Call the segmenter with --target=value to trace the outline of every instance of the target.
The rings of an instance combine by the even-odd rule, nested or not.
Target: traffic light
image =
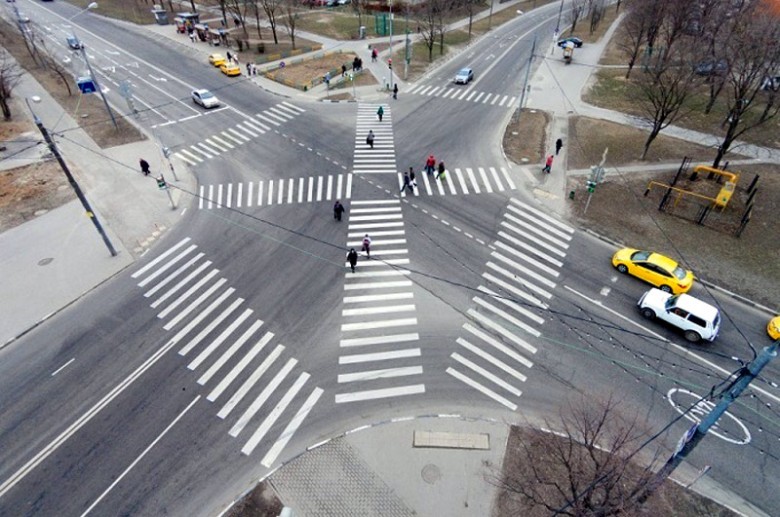
[[[159,189],[161,190],[165,190],[168,188],[165,180],[163,176],[161,175],[160,177],[156,178],[157,184]]]
[[[587,189],[589,193],[593,193],[597,184],[593,181],[587,181],[586,183]]]
[[[391,71],[392,69],[392,59],[388,59],[388,67]]]

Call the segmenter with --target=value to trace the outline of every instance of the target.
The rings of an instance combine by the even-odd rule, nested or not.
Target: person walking
[[[341,77],[345,77],[347,71],[347,67],[346,64],[342,64],[341,68],[342,74],[341,72]]]
[[[334,212],[334,219],[335,219],[340,222],[342,219],[342,215],[345,211],[345,207],[341,204],[339,200],[336,200],[336,201],[333,208]]]
[[[382,122],[384,111],[383,106],[380,105],[377,111],[377,115],[379,122]]]
[[[148,162],[142,158],[139,161],[141,172],[145,175],[143,176],[148,176],[150,173],[150,166]]]
[[[362,249],[366,254],[367,258],[371,259],[370,258],[370,249],[371,239],[368,234],[365,234],[365,237],[363,238],[362,245]]]
[[[233,58],[232,52],[228,51],[226,53],[227,62],[229,63],[232,62]]]
[[[372,150],[374,147],[374,138],[375,138],[374,134],[372,130],[371,131],[370,129],[366,139],[367,146],[368,144]]]
[[[347,260],[350,265],[352,274],[353,273],[355,273],[357,263],[358,259],[358,255],[355,249],[351,248],[349,252],[347,254]]]
[[[417,186],[415,178],[415,173],[413,169],[414,168],[410,166],[409,169],[409,174],[411,183],[413,188],[417,188]]]
[[[247,62],[246,67],[248,77],[249,76],[251,75],[251,63]]]
[[[563,142],[561,138],[558,138],[556,141],[555,146],[556,150],[555,155],[557,156],[563,146]]]
[[[403,193],[407,186],[413,195],[414,191],[409,173],[404,173],[403,182],[400,193]]]
[[[397,83],[394,84],[393,93],[393,99],[397,100],[398,91],[398,87]]]
[[[434,155],[429,155],[428,159],[426,161],[425,168],[428,175],[432,175],[435,169],[436,163],[436,161]]]
[[[446,180],[446,169],[444,164],[443,161],[440,161],[438,167],[438,173],[435,179]]]
[[[554,157],[552,154],[547,157],[545,164],[545,166],[542,170],[542,172],[546,172],[548,175],[551,171],[551,167],[554,159]]]
[[[372,62],[376,62],[377,61],[378,53],[376,49],[372,49],[371,56]]]

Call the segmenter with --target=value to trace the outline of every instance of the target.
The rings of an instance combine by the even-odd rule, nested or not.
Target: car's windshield
[[[680,280],[684,280],[686,277],[686,271],[678,266],[678,267],[674,268],[672,272],[675,277]]]
[[[468,75],[469,71],[468,69],[463,69],[457,74],[460,75]]]
[[[214,96],[211,92],[207,91],[203,91],[199,93],[202,99],[206,99],[213,98]]]
[[[666,301],[664,305],[667,310],[675,306],[679,295],[675,295],[670,297],[666,300]]]
[[[648,259],[651,253],[652,252],[644,251],[635,251],[631,256],[631,260],[636,261],[644,261]]]

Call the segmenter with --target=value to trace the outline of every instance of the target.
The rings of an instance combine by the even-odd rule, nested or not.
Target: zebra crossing
[[[458,168],[446,170],[444,180],[436,179],[436,175],[428,175],[423,172],[416,175],[417,186],[413,190],[414,196],[425,194],[429,196],[438,195],[442,196],[447,194],[454,195],[462,194],[466,195],[472,193],[478,194],[483,193],[504,192],[508,190],[516,190],[515,184],[504,167],[497,168],[493,167],[479,167],[475,168]],[[401,197],[407,197],[407,190],[403,188],[403,175],[398,172],[398,181]]]
[[[417,380],[424,372],[420,363],[421,349],[413,344],[420,339],[417,330],[416,309],[408,267],[409,263],[400,199],[370,201],[353,201],[349,218],[347,248],[361,249],[363,236],[369,233],[371,237],[370,261],[362,252],[355,273],[347,272],[345,278],[341,332],[338,382],[340,391],[335,396],[336,404],[425,393],[425,384]]]
[[[546,310],[573,234],[574,229],[539,210],[513,198],[507,206],[490,259],[482,276],[485,283],[477,288],[482,294],[473,298],[474,306],[467,311],[469,319],[462,327],[462,332],[456,340],[457,350],[451,354],[446,373],[513,411],[517,409],[516,401],[522,394],[519,385],[527,380],[527,370],[533,367],[532,357],[538,351],[529,338],[537,338],[542,334],[538,329],[545,321],[542,315]]]
[[[390,106],[386,104],[359,104],[357,112],[355,147],[353,161],[353,173],[358,174],[374,174],[397,173],[394,146],[394,141],[392,125],[392,115]],[[375,137],[373,147],[366,142],[369,131],[373,131]],[[383,120],[379,122],[377,112],[380,106],[384,109]]]
[[[198,209],[241,208],[256,207],[296,203],[300,204],[341,199],[350,199],[352,195],[352,174],[338,174],[271,180],[221,184],[200,185]]]
[[[172,332],[171,337],[157,353],[161,354],[178,347],[178,355],[189,360],[186,368],[198,374],[197,383],[210,389],[206,399],[218,406],[216,416],[230,424],[229,436],[243,439],[242,453],[249,456],[263,443],[265,453],[261,460],[263,466],[270,468],[323,394],[320,387],[306,388],[311,376],[300,368],[297,359],[289,357],[283,344],[278,343],[274,333],[263,329],[264,322],[253,317],[253,310],[242,306],[245,300],[236,295],[236,291],[189,238],[185,238],[166,250],[132,275],[162,322],[164,330]],[[287,425],[273,442],[264,442],[272,428],[284,415]]]
[[[304,109],[285,101],[256,114],[252,118],[236,124],[232,127],[211,135],[202,141],[177,150],[171,154],[190,165],[195,165],[229,152],[239,146],[243,145],[291,120],[306,111]]]
[[[476,91],[469,87],[459,86],[438,86],[422,84],[414,87],[406,92],[407,93],[424,96],[478,103],[486,105],[502,107],[512,109],[515,105],[516,96]]]

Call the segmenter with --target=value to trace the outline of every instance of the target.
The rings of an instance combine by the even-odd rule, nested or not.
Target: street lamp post
[[[93,223],[112,256],[116,256],[117,252],[108,237],[80,187],[72,175],[53,140],[41,121],[32,108],[27,97],[25,97],[25,101],[33,116],[35,123],[42,135],[50,150],[57,160],[72,187],[85,210],[87,215]],[[40,102],[39,98],[33,96],[33,102]]]
[[[389,72],[389,79],[390,79],[388,87],[392,90],[393,88],[393,72],[391,64],[392,62],[392,48],[393,26],[393,21],[392,8],[393,4],[392,0],[389,0],[389,9],[390,27],[389,50],[389,56],[390,61]]]
[[[561,0],[559,11],[556,24],[556,34],[560,34],[560,24],[562,15],[562,11],[564,6],[564,0]]]
[[[104,103],[106,109],[113,123],[114,127],[118,129],[118,126],[113,113],[110,108],[101,86],[96,75],[93,71],[87,55],[85,45],[80,41],[80,51],[87,66],[91,77]],[[98,6],[97,2],[91,2],[89,5],[72,16],[68,18],[68,22],[85,11],[97,8]],[[74,36],[76,36],[75,31],[72,31]]]

